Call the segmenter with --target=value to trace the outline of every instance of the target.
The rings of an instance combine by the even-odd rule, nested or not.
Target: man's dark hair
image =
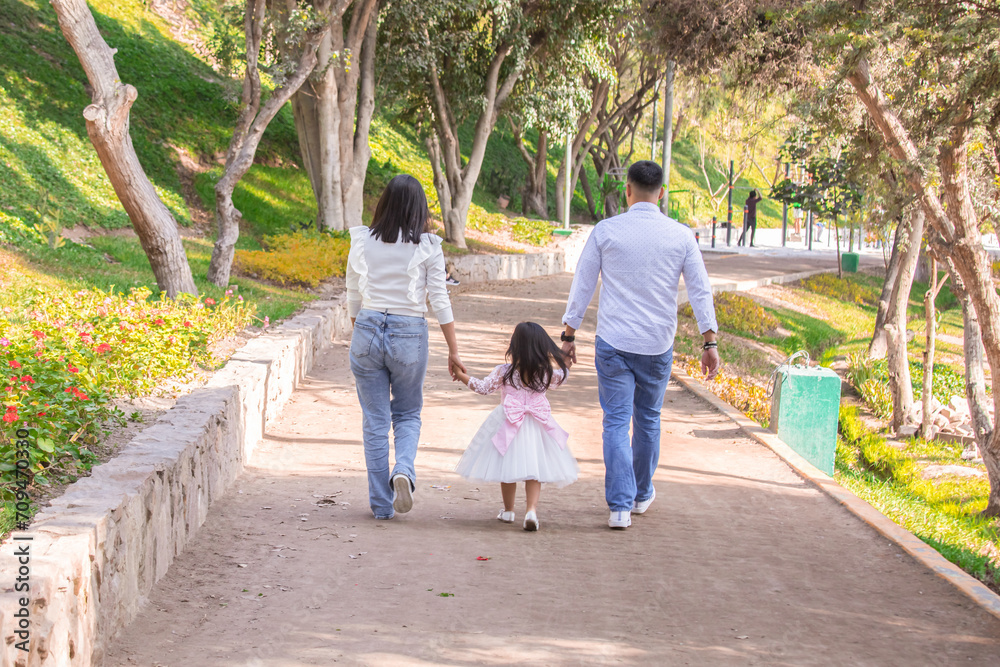
[[[428,226],[429,213],[426,197],[420,183],[412,176],[403,173],[390,180],[377,203],[370,228],[371,237],[386,243],[396,243],[400,238],[404,242],[419,244],[423,233],[431,231]]]
[[[655,193],[663,184],[663,169],[655,162],[647,160],[643,160],[634,163],[628,168],[627,180],[636,188],[645,193]]]

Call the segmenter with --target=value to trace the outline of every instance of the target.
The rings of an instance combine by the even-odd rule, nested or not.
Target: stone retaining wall
[[[556,250],[546,252],[504,255],[477,255],[473,254],[446,258],[447,265],[453,276],[464,283],[474,283],[510,279],[523,279],[551,275],[567,271],[574,271],[582,249],[593,228],[593,225],[578,225],[571,236],[559,241]]]
[[[144,599],[207,517],[208,507],[232,485],[261,439],[267,423],[276,417],[321,350],[337,335],[350,335],[345,298],[314,304],[274,332],[249,342],[202,388],[178,400],[175,406],[125,447],[119,455],[76,482],[37,516],[29,532],[15,534],[31,541],[6,540],[0,547],[0,625],[5,642],[0,661],[4,667],[71,667],[101,664],[107,642],[136,616]],[[30,598],[29,652],[19,651],[15,634],[20,597]],[[19,566],[14,549],[30,545],[30,589],[27,594],[13,590]]]
[[[269,334],[258,337],[236,352],[203,388],[179,399],[174,407],[134,439],[114,459],[94,468],[91,475],[75,482],[36,517],[30,531],[16,534],[0,544],[0,629],[5,643],[0,651],[1,667],[81,667],[101,664],[108,642],[135,617],[150,591],[206,519],[209,506],[228,490],[250,459],[269,422],[275,419],[320,352],[335,338],[349,338],[350,323],[344,296],[335,301],[313,302],[308,309]],[[562,241],[555,252],[507,256],[471,255],[457,259],[454,271],[461,280],[474,281],[536,277],[560,272],[575,265],[591,227]],[[14,590],[20,564],[14,550],[29,544],[30,590],[26,593]],[[19,599],[29,598],[29,652],[18,650]]]

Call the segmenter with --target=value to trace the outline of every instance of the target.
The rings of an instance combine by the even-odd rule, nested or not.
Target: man
[[[757,222],[757,203],[763,200],[756,189],[752,189],[748,197],[745,201],[744,216],[744,224],[743,231],[738,241],[738,246],[743,246],[748,229],[750,231],[749,246],[754,248],[754,241]]]
[[[664,193],[662,168],[653,161],[640,161],[629,167],[626,188],[627,212],[598,223],[586,245],[578,265],[564,317],[563,350],[571,364],[576,362],[575,332],[579,329],[600,277],[602,281],[598,315],[596,355],[600,402],[604,412],[603,444],[606,469],[605,492],[610,511],[609,528],[624,529],[631,525],[630,513],[643,514],[656,497],[652,477],[658,463],[660,439],[660,412],[671,369],[674,338],[677,326],[678,283],[682,275],[704,342],[702,369],[712,379],[720,366],[716,340],[717,327],[708,275],[692,231],[660,213],[657,203]],[[629,442],[630,421],[635,432]]]

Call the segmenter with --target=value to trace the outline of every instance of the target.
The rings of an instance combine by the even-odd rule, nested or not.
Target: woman
[[[348,308],[354,328],[350,350],[350,360],[363,413],[364,443],[371,509],[376,519],[391,519],[396,511],[405,513],[411,509],[415,480],[414,462],[421,425],[422,391],[428,358],[428,327],[425,316],[428,297],[449,347],[449,365],[464,369],[458,353],[451,306],[446,287],[445,263],[440,238],[428,232],[428,205],[419,181],[406,174],[393,177],[377,203],[371,227],[351,227],[351,243],[346,274]],[[388,431],[393,428],[396,463],[390,476]]]

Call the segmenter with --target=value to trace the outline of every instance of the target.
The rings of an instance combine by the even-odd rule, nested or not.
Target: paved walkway
[[[994,665],[1000,650],[1000,622],[801,479],[769,451],[744,438],[727,419],[673,383],[665,399],[663,452],[656,480],[659,498],[625,533],[607,530],[605,509],[591,311],[582,337],[581,358],[567,386],[551,393],[554,413],[571,435],[570,445],[581,463],[581,480],[565,489],[543,489],[540,507],[541,532],[529,533],[494,520],[500,505],[499,488],[469,484],[451,472],[466,443],[498,399],[477,396],[447,378],[442,337],[433,331],[414,511],[388,522],[375,522],[368,511],[358,406],[344,344],[322,356],[268,435],[257,458],[229,495],[214,506],[203,528],[155,589],[147,606],[111,649],[106,665],[297,667],[303,665],[799,665]],[[468,290],[454,298],[464,360],[480,377],[500,361],[514,323],[529,318],[556,330],[571,278],[564,275]]]

